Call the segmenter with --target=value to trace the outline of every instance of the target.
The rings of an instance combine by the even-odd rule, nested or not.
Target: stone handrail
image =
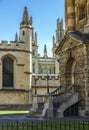
[[[64,95],[69,92],[71,94],[72,93],[72,89],[76,86],[80,86],[78,85],[74,85],[76,84],[72,85],[71,85],[65,88],[61,86],[60,86],[55,90],[52,92],[48,94],[40,95],[41,94],[33,95],[34,96],[32,97],[37,96],[38,100],[38,103],[45,103],[47,101],[49,94],[52,98],[54,103],[55,100],[57,102],[58,101],[62,102],[61,101],[65,99],[63,98],[67,96]]]
[[[57,86],[57,89],[50,93],[51,95],[56,94],[58,94],[60,91],[62,87],[63,86],[59,86],[58,88]]]
[[[39,94],[35,95],[33,95],[33,98],[36,96],[39,104],[42,103],[43,103],[47,102],[48,96],[47,94],[43,95],[39,95],[41,94],[37,95]]]
[[[65,101],[66,101],[66,98],[68,101],[68,97],[69,99],[71,95],[72,95],[75,91],[76,93],[75,88],[80,85],[76,85],[74,84],[67,87],[68,88],[62,89],[60,90],[58,94],[58,91],[55,95],[55,93],[51,93],[51,98],[52,96],[53,103],[60,103],[60,104]]]
[[[51,93],[51,96],[55,97],[54,96],[59,96],[65,94],[66,92],[73,92],[71,91],[74,88],[74,91],[75,91],[75,87],[80,86],[76,84],[73,84],[69,86],[64,89],[64,86],[62,90],[62,86],[59,92],[59,87],[58,90],[55,91],[55,92],[53,92]],[[57,92],[56,91],[57,91]],[[56,93],[55,93],[56,92]]]

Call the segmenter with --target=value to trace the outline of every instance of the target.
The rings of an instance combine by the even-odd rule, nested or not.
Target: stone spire
[[[30,39],[33,41],[34,40],[33,37],[34,28],[32,26],[32,17],[29,18],[31,19],[29,19],[27,7],[24,7],[23,15],[20,25],[20,41],[22,41],[27,44],[26,48],[29,49],[28,45],[29,46]]]
[[[35,31],[35,43],[37,46],[37,33]]]
[[[44,46],[44,56],[46,59],[47,55],[47,52],[46,43]]]
[[[62,30],[63,28],[63,19],[59,19],[58,17],[57,22],[57,30]]]
[[[62,40],[64,36],[63,21],[63,19],[59,19],[58,17],[57,21],[57,25],[56,36],[56,46],[60,45],[59,44]]]
[[[29,20],[29,24],[32,25],[33,20],[32,19],[32,15]]]
[[[56,46],[55,42],[55,38],[54,34],[52,39],[53,45],[54,48]]]
[[[26,26],[29,22],[28,11],[26,5],[24,8],[23,16],[21,24],[24,24],[22,25],[26,24]]]
[[[15,42],[18,42],[18,36],[17,31],[15,37]]]

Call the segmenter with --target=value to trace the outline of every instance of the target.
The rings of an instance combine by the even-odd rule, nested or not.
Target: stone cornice
[[[69,38],[75,38],[75,40],[81,41],[82,44],[89,44],[89,38],[87,38],[87,34],[83,34],[80,32],[74,31],[76,32],[68,32],[63,39],[59,45],[55,52],[56,54],[60,54],[58,53],[62,50],[61,49],[65,43],[66,41],[67,43],[67,39],[70,37],[68,36],[72,36]],[[76,44],[73,48],[77,46]],[[74,41],[73,40],[73,42],[74,42]],[[78,44],[78,46],[79,46],[79,45]]]
[[[29,90],[21,89],[17,89],[13,87],[12,88],[8,87],[4,87],[1,89],[0,90],[1,93],[2,91],[5,92],[9,91],[10,92],[29,92]]]
[[[32,53],[31,51],[18,49],[13,49],[12,47],[12,49],[0,48],[0,51],[17,51],[21,52]]]

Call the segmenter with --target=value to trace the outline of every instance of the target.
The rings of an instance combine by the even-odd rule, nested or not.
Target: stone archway
[[[68,59],[66,66],[65,81],[66,79],[66,87],[70,86],[72,84],[78,84],[78,80],[77,69],[77,64],[76,60],[72,57]],[[64,116],[78,116],[79,112],[78,114],[78,110],[79,102],[77,102],[73,104],[64,111]],[[78,87],[76,86],[70,90],[72,90],[72,92],[76,92],[79,90],[75,87]]]
[[[68,59],[66,66],[65,78],[66,80],[66,86],[68,86],[74,83],[74,73],[72,69],[75,68],[73,66],[74,62],[74,58],[69,58],[71,59]]]
[[[66,82],[66,86],[68,86],[72,84],[78,84],[78,80],[77,69],[77,64],[74,58],[69,58],[71,59],[68,59],[66,66],[65,76]]]
[[[75,84],[74,91],[79,92],[79,87],[75,85],[80,85],[79,76],[78,64],[76,60],[73,58],[69,58],[71,59],[68,59],[66,66],[65,77],[66,87],[70,86],[71,84]]]

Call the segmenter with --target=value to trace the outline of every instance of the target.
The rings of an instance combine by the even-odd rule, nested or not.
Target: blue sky
[[[38,38],[38,42],[39,50],[38,50],[42,57],[43,53],[43,48],[45,43],[47,46],[48,55],[51,56],[52,42],[52,36],[55,35],[56,27],[56,22],[57,18],[63,18],[64,20],[64,0],[0,0],[0,41],[2,40],[13,41],[15,36],[16,31],[17,32],[19,33],[20,21],[21,23],[24,7],[27,6],[29,14],[29,18],[31,16],[33,17],[33,21],[34,31],[37,32]]]

